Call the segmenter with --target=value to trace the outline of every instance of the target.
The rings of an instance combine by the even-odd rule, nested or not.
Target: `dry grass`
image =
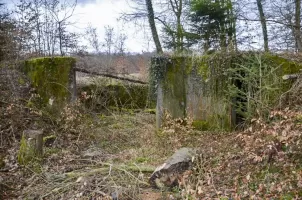
[[[113,112],[109,115],[89,115],[78,111],[80,107],[67,109],[52,131],[58,137],[51,147],[45,147],[45,156],[42,162],[34,161],[29,165],[20,167],[16,162],[17,145],[13,146],[8,152],[5,160],[11,171],[7,172],[0,172],[0,178],[5,179],[0,185],[7,193],[11,190],[10,199],[32,199],[36,198],[51,199],[112,199],[112,195],[118,194],[119,199],[168,199],[172,196],[177,199],[299,199],[302,194],[302,164],[301,149],[302,113],[301,109],[287,109],[272,111],[268,122],[261,119],[252,119],[252,126],[243,132],[224,133],[218,132],[200,132],[192,129],[190,119],[182,120],[174,120],[168,119],[164,129],[159,132],[155,131],[155,116],[144,112],[134,113]],[[180,177],[180,186],[169,191],[161,191],[151,190],[148,182],[148,178],[153,169],[167,158],[177,149],[184,146],[189,147],[195,147],[200,149],[200,155],[195,157],[194,168]]]
[[[120,199],[167,199],[171,194],[176,199],[223,199],[227,198],[240,199],[248,199],[283,198],[294,199],[301,194],[300,184],[301,180],[300,147],[296,143],[302,139],[299,133],[301,129],[300,117],[302,112],[286,110],[281,112],[272,112],[271,123],[265,123],[260,119],[253,121],[254,125],[249,129],[241,133],[224,133],[198,132],[186,127],[180,130],[178,125],[169,127],[175,131],[166,131],[159,133],[154,130],[155,116],[144,112],[132,114],[117,113],[110,116],[95,116],[89,120],[89,128],[77,135],[73,132],[70,137],[63,136],[70,141],[59,147],[54,146],[46,148],[45,157],[42,163],[33,164],[22,169],[16,177],[21,177],[24,181],[18,196],[22,199],[40,197],[47,199],[111,199],[112,194],[118,194]],[[180,183],[180,187],[172,191],[149,191],[148,178],[153,169],[167,158],[179,146],[188,146],[200,148],[201,156],[195,157],[195,167],[183,176]]]

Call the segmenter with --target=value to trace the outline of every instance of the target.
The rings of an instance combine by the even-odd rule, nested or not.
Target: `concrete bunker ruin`
[[[266,53],[244,52],[239,53],[217,53],[209,55],[197,56],[161,56],[152,58],[150,74],[151,86],[157,98],[156,118],[156,123],[158,130],[161,126],[164,112],[169,112],[173,118],[182,118],[189,117],[193,118],[195,125],[200,129],[217,129],[230,130],[235,128],[244,119],[248,118],[250,113],[255,109],[262,108],[253,99],[265,101],[265,106],[273,106],[276,102],[276,98],[289,89],[291,85],[289,82],[282,79],[282,75],[296,73],[302,68],[301,62],[290,60],[285,56]]]

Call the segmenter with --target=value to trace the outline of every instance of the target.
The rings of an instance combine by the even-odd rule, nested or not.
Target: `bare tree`
[[[148,14],[148,18],[149,24],[151,31],[154,43],[156,47],[156,50],[158,54],[162,54],[163,52],[161,44],[159,38],[155,22],[154,12],[152,2],[152,0],[145,0],[147,10]]]
[[[107,55],[111,55],[112,54],[112,50],[114,43],[114,28],[110,26],[106,26],[104,27],[105,29],[105,41],[103,46],[105,46]]]
[[[127,39],[128,38],[126,34],[122,33],[120,33],[117,37],[115,43],[115,50],[116,54],[120,55],[124,55],[126,50],[125,43]]]
[[[242,34],[245,41],[252,41],[254,44],[254,46],[259,46],[254,38],[258,37],[257,33],[262,36],[264,43],[265,50],[276,51],[300,51],[299,49],[301,45],[301,21],[300,17],[301,13],[301,9],[300,0],[274,0],[266,1],[267,3],[264,8],[264,0],[257,0],[256,3],[257,7],[254,7],[253,3],[246,0],[237,1],[237,6],[240,5],[238,10],[240,14],[236,18],[241,21],[240,28]],[[262,26],[262,34],[256,29],[252,29],[251,27],[255,27],[258,22],[260,22]],[[252,37],[247,37],[247,35],[252,35]],[[257,13],[253,12],[257,9]],[[266,23],[266,27],[264,26],[264,22]],[[250,25],[250,29],[246,28]]]
[[[176,52],[182,52],[183,50],[183,41],[184,37],[183,32],[183,28],[181,20],[183,9],[183,0],[169,0],[169,2],[172,8],[172,10],[176,18],[176,42],[175,46],[176,48]]]
[[[72,16],[77,3],[77,0],[70,4],[71,1],[51,0],[20,0],[19,4],[17,5],[15,13],[18,20],[18,27],[20,30],[19,39],[20,46],[25,53],[29,53],[33,55],[48,55],[50,56],[59,53],[63,56],[67,51],[67,50],[76,45],[70,43],[75,42],[76,38],[76,34],[67,31],[67,27],[71,25],[70,19]]]
[[[18,47],[16,39],[17,39],[17,35],[16,24],[15,20],[12,19],[6,9],[5,10],[6,6],[4,3],[0,2],[0,63],[5,60],[11,60],[16,58],[18,53]]]
[[[57,24],[57,28],[59,43],[59,47],[60,53],[62,56],[66,53],[63,50],[63,44],[64,30],[67,28],[65,27],[71,24],[67,21],[72,17],[77,4],[77,0],[71,3],[69,3],[66,1],[62,2],[64,3],[59,3],[61,2],[57,0],[53,0],[52,4],[49,5],[49,9],[51,12],[51,13]]]
[[[96,53],[100,53],[100,45],[101,45],[99,41],[99,36],[97,32],[97,28],[92,27],[92,26],[90,23],[88,27],[87,26],[85,33],[86,31],[86,37],[88,40],[91,46],[94,50]]]

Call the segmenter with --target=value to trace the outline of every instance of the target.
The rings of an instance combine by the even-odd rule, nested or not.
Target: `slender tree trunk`
[[[35,7],[35,11],[34,9],[36,20],[35,18],[36,22],[36,29],[37,33],[38,47],[38,55],[41,55],[42,50],[41,45],[41,36],[42,38],[41,31],[40,15],[39,5],[40,7],[40,2],[36,1],[34,1]]]
[[[172,10],[176,18],[176,43],[173,45],[176,47],[175,49],[177,53],[181,53],[182,52],[184,48],[183,41],[184,36],[183,35],[183,27],[181,23],[181,19],[183,7],[183,0],[169,0],[169,2],[172,8]]]
[[[222,51],[226,51],[227,46],[226,39],[226,28],[227,24],[226,22],[226,18],[223,18],[220,22],[220,46]],[[215,2],[220,5],[221,9],[225,8],[225,1],[223,0],[216,0]],[[228,17],[230,16],[225,16]]]
[[[175,3],[177,8],[177,14],[176,12],[177,16],[177,52],[179,53],[183,51],[183,31],[181,22],[182,8],[182,4],[183,4],[182,0],[179,0],[178,5],[177,5],[175,1]]]
[[[298,52],[302,52],[302,48],[301,33],[301,0],[295,0],[295,29],[294,27],[295,32],[295,36],[296,44]]]
[[[59,25],[58,29],[59,33],[59,43],[60,53],[62,57],[64,55],[63,51],[62,38],[63,37],[62,32],[62,26],[61,22],[58,23]]]
[[[267,27],[266,20],[263,9],[262,3],[261,1],[263,0],[256,0],[257,2],[258,11],[259,11],[260,20],[262,27],[263,36],[264,44],[264,49],[267,53],[269,50],[268,42],[268,38]]]
[[[179,54],[182,50],[182,30],[180,16],[178,13],[177,20],[177,39],[176,50]]]
[[[145,0],[146,5],[148,13],[148,18],[149,24],[151,31],[152,35],[156,48],[158,54],[162,54],[163,52],[161,44],[159,38],[155,23],[154,16],[154,12],[152,4],[152,0]]]
[[[159,38],[156,27],[154,17],[154,12],[152,4],[152,0],[145,0],[146,5],[147,7],[149,24],[152,34],[153,39],[155,44],[157,53],[159,54],[163,54],[163,52]],[[157,130],[159,130],[161,126],[162,122],[163,110],[163,97],[162,84],[160,81],[157,87],[157,96],[156,115],[156,126]]]
[[[229,23],[227,28],[228,36],[228,45],[232,45],[228,48],[233,51],[233,50],[237,51],[237,46],[236,29],[236,19],[234,13],[232,0],[228,0],[227,3],[228,10],[227,11],[227,16]]]

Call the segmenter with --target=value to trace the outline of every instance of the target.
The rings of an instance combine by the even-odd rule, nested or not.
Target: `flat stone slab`
[[[149,180],[151,186],[158,188],[171,187],[178,185],[178,178],[181,174],[190,169],[191,169],[192,165],[192,160],[193,158],[196,154],[196,149],[188,148],[182,148],[178,150],[172,155],[172,156],[165,161],[165,163],[155,169]]]

